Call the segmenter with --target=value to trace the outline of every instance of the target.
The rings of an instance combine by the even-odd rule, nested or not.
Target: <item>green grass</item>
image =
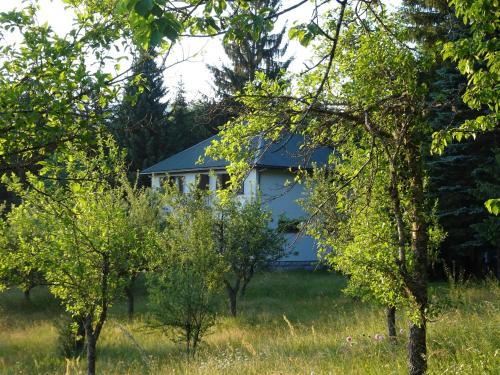
[[[250,284],[245,301],[240,305],[241,315],[236,319],[224,316],[206,340],[195,359],[188,362],[180,345],[173,343],[158,331],[145,329],[144,316],[147,310],[143,289],[139,286],[136,317],[132,323],[127,322],[124,303],[117,303],[98,343],[98,372],[102,374],[350,374],[402,374],[406,372],[406,322],[400,314],[397,323],[405,332],[395,343],[374,341],[373,336],[377,333],[385,333],[385,316],[382,308],[355,300],[341,293],[346,281],[340,276],[323,272],[292,271],[261,274]],[[450,290],[445,284],[434,284],[431,289],[432,298],[449,302],[433,323],[429,323],[429,374],[500,374],[500,289],[497,282],[457,285]],[[26,302],[20,292],[13,290],[0,295],[0,374],[85,374],[85,361],[66,361],[57,355],[55,322],[60,312],[58,305],[43,288],[35,288],[30,303]],[[352,345],[345,340],[348,335],[354,338]]]

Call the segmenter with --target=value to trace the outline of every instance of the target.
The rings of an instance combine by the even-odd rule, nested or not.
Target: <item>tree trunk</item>
[[[125,292],[127,299],[127,311],[128,321],[132,321],[134,313],[134,286],[136,278],[137,277],[133,276],[130,281],[128,285],[125,288]]]
[[[31,298],[30,300],[30,291],[31,289],[29,287],[23,290],[24,297],[26,302],[30,302]]]
[[[247,287],[250,281],[253,277],[255,270],[255,266],[256,265],[252,264],[247,275],[243,279],[243,284],[241,288],[240,296],[243,298],[245,296]]]
[[[228,280],[224,280],[224,281],[229,299],[230,306],[230,312],[233,317],[236,317],[237,313],[237,301],[238,293],[240,289],[241,279],[237,279],[233,287],[229,281]]]
[[[240,292],[240,297],[243,298],[245,297],[247,285],[248,285],[248,282],[244,281]]]
[[[237,291],[234,289],[230,287],[227,287],[227,289],[230,305],[230,312],[233,317],[236,317],[237,313]]]
[[[396,311],[395,307],[387,307],[387,312],[386,310],[387,315],[388,335],[389,339],[395,339],[396,337],[396,320],[395,322],[396,316]]]
[[[427,223],[425,217],[425,201],[423,179],[423,172],[422,163],[418,148],[413,144],[408,144],[408,170],[410,177],[410,194],[411,199],[410,210],[411,232],[411,246],[414,262],[412,272],[409,278],[409,282],[408,286],[414,298],[419,310],[419,321],[410,325],[410,332],[408,352],[409,375],[418,375],[425,374],[427,369],[426,346],[426,318],[425,314],[428,304],[427,283],[427,250],[428,245],[427,228]]]
[[[392,202],[393,206],[394,215],[396,222],[397,231],[398,237],[398,258],[397,260],[399,268],[402,273],[406,273],[406,253],[405,255],[406,238],[404,222],[403,215],[401,207],[401,201],[400,194],[398,188],[398,174],[395,166],[391,162],[390,173],[391,177],[391,181],[389,189]]]
[[[87,317],[85,323],[84,321],[85,332],[87,340],[87,368],[88,366],[87,373],[89,375],[96,375],[96,338],[94,333],[92,329],[92,324]]]
[[[408,348],[409,362],[409,375],[421,375],[426,373],[427,366],[426,351],[426,325],[425,318],[422,318],[422,323],[419,325],[414,323],[410,324],[410,331]]]
[[[77,336],[75,342],[75,351],[78,352],[78,356],[83,355],[84,350],[85,346],[85,338],[86,334],[85,329],[83,323],[81,319],[77,319],[77,326],[78,324],[77,332]]]

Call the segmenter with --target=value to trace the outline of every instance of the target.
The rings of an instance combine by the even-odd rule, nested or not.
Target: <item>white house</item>
[[[317,250],[314,240],[306,235],[298,236],[295,224],[305,217],[305,212],[297,202],[298,198],[303,198],[305,193],[303,185],[293,184],[294,173],[298,168],[309,169],[315,164],[320,165],[325,164],[332,150],[322,147],[306,157],[300,150],[303,138],[295,134],[278,143],[268,145],[256,160],[239,193],[243,199],[254,197],[260,193],[264,205],[271,210],[273,219],[272,226],[282,225],[290,231],[286,235],[288,242],[289,255],[281,259],[282,265],[293,266],[300,266],[317,262]],[[229,179],[226,169],[228,162],[224,160],[215,160],[205,156],[205,149],[217,136],[213,136],[142,171],[141,174],[151,176],[151,187],[160,188],[162,179],[167,177],[173,179],[181,191],[185,192],[198,181],[198,188],[213,190],[224,188]]]

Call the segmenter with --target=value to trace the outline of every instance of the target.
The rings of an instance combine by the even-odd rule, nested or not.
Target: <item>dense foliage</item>
[[[3,258],[7,262],[11,259],[16,262],[20,259],[32,269],[41,272],[51,291],[61,302],[71,316],[82,323],[85,330],[89,374],[95,373],[96,345],[107,317],[109,308],[122,293],[131,276],[141,270],[143,257],[148,251],[148,245],[141,233],[152,229],[135,225],[137,221],[131,220],[131,203],[141,200],[126,200],[127,194],[144,194],[129,187],[124,168],[123,155],[109,138],[99,139],[97,154],[89,155],[68,145],[70,153],[54,154],[53,158],[45,163],[38,176],[30,174],[28,178],[31,188],[26,190],[17,177],[13,175],[7,183],[22,199],[22,204],[12,208],[7,217],[10,230],[15,230],[18,245],[13,257]],[[150,207],[150,212],[154,212],[154,208]]]
[[[213,234],[213,214],[207,204],[207,196],[198,192],[192,192],[185,196],[180,195],[167,187],[167,192],[163,197],[162,203],[168,207],[169,213],[166,217],[165,229],[157,234],[157,250],[151,262],[152,271],[148,276],[148,288],[150,295],[150,305],[155,324],[173,333],[174,337],[185,343],[187,355],[194,355],[199,343],[207,332],[215,323],[220,307],[222,284],[222,276],[227,266],[218,252]]]
[[[315,62],[299,75],[283,73],[290,61],[279,62],[286,49],[284,29],[272,35],[275,20],[307,1],[281,7],[278,0],[247,1],[64,0],[76,16],[71,32],[62,36],[37,21],[37,5],[28,4],[23,9],[0,14],[0,38],[18,40],[0,47],[0,162],[1,182],[15,193],[2,213],[0,245],[0,287],[14,284],[28,290],[37,283],[46,283],[73,320],[75,329],[84,327],[89,375],[95,374],[96,345],[112,304],[126,292],[132,317],[134,281],[141,272],[148,272],[153,321],[180,334],[189,352],[194,353],[201,338],[217,320],[220,290],[227,288],[232,315],[236,315],[236,299],[258,269],[283,255],[281,236],[269,228],[270,218],[258,200],[241,203],[227,191],[216,198],[194,190],[184,196],[167,187],[167,193],[144,191],[130,184],[129,175],[208,136],[207,127],[198,121],[208,109],[207,103],[192,105],[186,101],[182,85],[168,106],[159,68],[153,59],[158,54],[167,58],[173,45],[184,35],[223,36],[232,67],[212,67],[221,98],[243,90],[234,113],[219,116],[231,120],[222,128],[222,139],[211,146],[209,155],[231,161],[232,188],[239,185],[256,159],[256,138],[277,143],[296,133],[305,139],[301,151],[306,156],[319,147],[329,146],[333,150],[327,165],[296,171],[297,183],[305,182],[310,194],[303,202],[310,215],[303,228],[319,242],[328,265],[349,276],[347,291],[388,307],[394,320],[394,308],[405,308],[409,317],[408,369],[411,375],[424,374],[427,368],[427,324],[434,307],[429,298],[428,273],[436,258],[473,264],[468,270],[500,269],[497,216],[500,212],[498,153],[499,9],[497,0],[405,1],[403,18],[375,1],[327,1],[314,4],[310,21],[292,26],[287,35],[315,51]],[[136,55],[130,68],[118,74],[120,57],[109,54],[114,47],[120,54],[133,44]],[[119,144],[127,150],[132,171],[126,171],[125,155],[105,133],[110,129],[109,123]],[[439,254],[437,250],[445,237],[442,227],[449,233]],[[455,222],[471,227],[462,231]],[[77,331],[66,332],[72,341]],[[292,333],[294,326],[284,317]],[[389,322],[391,336],[395,325]]]
[[[228,296],[230,311],[234,317],[237,313],[237,304],[238,294],[244,295],[246,288],[257,271],[261,270],[268,265],[272,264],[286,254],[284,237],[276,230],[270,228],[272,218],[270,212],[263,210],[260,198],[241,203],[236,197],[216,202],[213,208],[214,212],[214,223],[213,234],[216,245],[217,251],[223,259],[227,266],[227,270],[224,275],[223,280]]]

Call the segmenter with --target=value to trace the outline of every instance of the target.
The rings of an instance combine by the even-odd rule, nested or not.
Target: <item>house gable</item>
[[[256,149],[256,161],[254,167],[258,169],[265,168],[295,169],[300,168],[308,169],[312,168],[314,164],[323,165],[327,162],[329,156],[332,152],[330,148],[324,147],[315,150],[309,153],[305,153],[301,148],[303,141],[303,137],[299,135],[291,135],[277,143],[261,142]],[[215,135],[148,168],[142,171],[141,174],[146,174],[167,173],[172,174],[186,172],[217,170],[223,170],[230,164],[225,160],[214,160],[213,158],[205,156],[205,149],[215,140],[219,140],[221,136]]]

